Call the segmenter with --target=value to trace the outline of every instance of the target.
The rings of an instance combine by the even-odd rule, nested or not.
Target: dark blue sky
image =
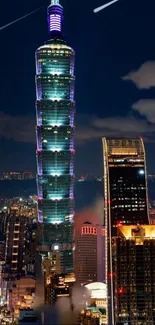
[[[107,1],[101,0],[62,0],[61,3],[64,7],[65,13],[65,35],[67,43],[75,49],[76,53],[76,173],[92,172],[96,174],[102,174],[102,149],[101,136],[143,136],[145,140],[149,172],[155,172],[154,164],[155,154],[155,45],[154,37],[155,27],[155,0],[122,0],[97,14],[93,14],[93,9]],[[0,171],[9,170],[35,170],[35,131],[34,127],[35,119],[35,64],[34,53],[37,47],[43,44],[47,37],[46,7],[35,14],[0,32],[0,42],[1,46],[0,55],[0,141],[1,152]],[[25,14],[42,6],[47,6],[50,0],[13,0],[0,3],[0,22],[1,26]]]

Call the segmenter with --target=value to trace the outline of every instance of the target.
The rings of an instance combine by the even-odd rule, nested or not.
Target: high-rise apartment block
[[[155,285],[154,287],[155,279],[155,225],[144,225],[140,226],[133,225],[129,226],[118,226],[118,236],[113,241],[113,255],[114,259],[113,264],[113,275],[115,298],[114,311],[115,309],[115,324],[126,324],[131,325],[140,324],[151,325],[155,324]]]
[[[5,257],[5,273],[14,277],[18,276],[29,275],[35,276],[36,272],[35,264],[36,262],[36,251],[38,243],[38,231],[37,224],[32,221],[34,220],[27,216],[20,216],[13,211],[8,217],[7,229],[6,234]]]
[[[25,265],[24,261],[25,257],[26,227],[27,223],[27,218],[25,217],[18,217],[15,215],[11,215],[9,218],[7,227],[6,246],[5,255],[6,273],[11,274],[17,275],[21,275],[25,274]]]
[[[47,10],[48,20],[49,40],[42,46],[37,49],[36,54],[36,92],[37,98],[36,102],[37,124],[37,157],[38,179],[38,221],[43,224],[43,231],[41,239],[43,245],[48,245],[47,250],[51,250],[51,245],[72,244],[74,205],[74,196],[73,192],[74,186],[74,112],[75,108],[74,95],[74,85],[75,81],[74,72],[74,59],[75,55],[74,51],[71,47],[67,46],[63,37],[63,7],[59,4],[59,0],[51,0],[51,3]],[[65,248],[61,253],[64,257],[64,269],[70,271],[73,267],[73,258],[71,262],[72,246],[69,253]]]

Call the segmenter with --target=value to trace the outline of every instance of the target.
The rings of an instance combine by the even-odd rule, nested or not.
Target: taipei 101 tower
[[[73,272],[73,230],[74,208],[74,156],[75,152],[74,147],[74,113],[75,109],[74,94],[74,86],[75,82],[74,71],[74,61],[75,53],[71,47],[67,46],[63,36],[63,9],[58,0],[52,0],[47,10],[48,26],[49,37],[47,42],[36,50],[36,96],[37,132],[37,162],[38,176],[37,180],[38,190],[38,220],[41,227],[40,246],[45,255],[53,254],[59,261],[59,268],[61,272]]]

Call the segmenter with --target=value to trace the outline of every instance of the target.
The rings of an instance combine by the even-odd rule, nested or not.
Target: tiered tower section
[[[74,94],[74,84],[75,80],[74,73],[74,60],[75,54],[72,48],[66,45],[62,35],[63,23],[63,9],[58,0],[52,0],[51,4],[48,8],[47,12],[48,16],[48,27],[50,38],[46,44],[38,48],[36,52],[36,86],[37,100],[36,104],[37,120],[37,157],[38,179],[38,217],[39,223],[57,225],[64,223],[68,224],[73,222],[74,204],[74,196],[73,192],[74,182],[74,113],[75,109]]]

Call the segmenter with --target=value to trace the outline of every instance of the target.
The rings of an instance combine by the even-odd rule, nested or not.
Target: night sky
[[[155,32],[155,0],[122,0],[97,14],[92,13],[94,8],[107,2],[103,0],[60,0],[65,10],[65,35],[67,43],[75,49],[76,53],[76,143],[76,174],[91,172],[96,175],[102,175],[102,136],[128,136],[132,137],[139,136],[144,137],[146,147],[148,172],[155,172],[154,162],[155,156]],[[35,155],[36,146],[35,137],[35,50],[47,40],[46,8],[51,0],[7,0],[2,0],[0,6],[0,25],[2,26],[42,6],[46,6],[36,13],[0,32],[0,152],[0,171],[17,170],[30,170],[35,171],[36,166]]]

